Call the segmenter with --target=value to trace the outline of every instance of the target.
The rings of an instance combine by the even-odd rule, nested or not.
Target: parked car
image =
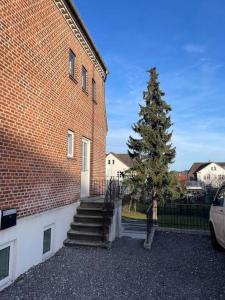
[[[210,209],[210,218],[209,223],[211,235],[212,244],[215,249],[225,249],[225,184],[223,184],[218,190],[215,196]]]

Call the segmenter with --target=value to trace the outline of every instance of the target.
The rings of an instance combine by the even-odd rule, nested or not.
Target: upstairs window
[[[92,100],[95,101],[96,101],[96,83],[94,79],[92,79]]]
[[[72,79],[74,79],[75,75],[75,55],[71,49],[70,48],[69,55],[69,74]]]
[[[110,160],[108,160],[108,164],[110,164]]]
[[[82,87],[83,91],[85,91],[86,93],[87,89],[87,71],[83,65],[82,70]]]
[[[67,139],[67,157],[69,158],[73,158],[74,154],[74,133],[70,130],[68,130]]]
[[[114,165],[115,164],[115,160],[112,160],[112,164]]]

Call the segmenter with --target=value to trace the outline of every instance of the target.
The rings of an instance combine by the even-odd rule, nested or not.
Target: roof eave
[[[75,6],[72,2],[71,0],[65,0],[65,2],[68,8],[77,21],[79,26],[84,33],[90,45],[94,51],[97,59],[98,59],[104,70],[106,75],[106,78],[109,73],[108,69],[97,48],[87,29],[78,12]]]

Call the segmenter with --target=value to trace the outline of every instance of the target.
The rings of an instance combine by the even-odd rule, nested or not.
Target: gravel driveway
[[[63,248],[53,257],[47,261],[33,268],[0,294],[0,300],[23,299],[32,300],[36,299],[40,300],[55,299],[53,300],[88,299],[178,299],[225,299],[225,253],[217,252],[211,248],[210,240],[208,236],[161,232],[157,232],[150,252],[142,247],[143,241],[127,238],[121,238],[114,243],[111,250],[88,248]]]

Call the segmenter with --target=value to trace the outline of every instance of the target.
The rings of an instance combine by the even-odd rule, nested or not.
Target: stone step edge
[[[74,245],[74,247],[79,246],[77,247],[81,246],[98,247],[108,249],[112,248],[111,247],[111,242],[105,242],[107,243],[102,242],[98,242],[84,241],[76,240],[66,239],[64,242],[64,246],[69,246],[73,247]]]
[[[102,233],[88,232],[84,232],[70,229],[68,232],[68,234],[77,235],[87,236],[91,236],[102,237]]]

